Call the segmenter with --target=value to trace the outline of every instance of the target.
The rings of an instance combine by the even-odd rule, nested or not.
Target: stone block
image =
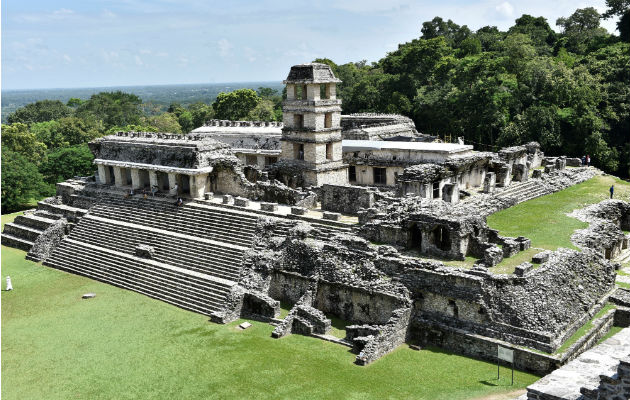
[[[204,199],[206,200],[210,200],[214,199],[214,193],[212,192],[208,192],[204,193]]]
[[[275,212],[279,211],[278,210],[278,203],[262,202],[260,205],[262,211]]]
[[[547,261],[548,261],[550,253],[548,252],[542,252],[537,254],[532,257],[532,263],[541,264]]]
[[[151,259],[154,257],[155,249],[151,246],[142,244],[135,247],[135,255],[142,258]]]
[[[236,206],[243,207],[249,207],[250,203],[250,200],[246,198],[238,197],[234,199],[234,203]]]
[[[564,156],[560,157],[558,157],[555,162],[555,166],[557,170],[562,170],[566,168],[566,157]]]
[[[547,174],[551,173],[555,171],[555,165],[546,165],[544,169],[544,173]]]
[[[505,238],[503,241],[503,245],[502,249],[504,258],[508,258],[513,256],[517,254],[520,250],[520,243],[516,240],[512,238]]]
[[[542,175],[543,170],[539,169],[534,169],[532,173],[532,178],[535,179],[539,179],[543,176]]]
[[[455,204],[459,202],[459,185],[456,181],[455,183],[448,183],[443,186],[442,191],[442,197],[443,201]]]
[[[503,260],[503,252],[498,246],[493,246],[488,248],[484,251],[484,255],[483,259],[485,264],[490,267],[495,266]]]
[[[340,213],[330,212],[324,212],[323,215],[323,219],[337,221],[340,219],[341,215]]]
[[[566,166],[575,167],[580,167],[582,166],[582,162],[580,158],[567,158],[566,161]]]
[[[531,246],[531,240],[525,237],[521,236],[520,236],[516,239],[519,244],[519,251],[523,251],[529,249]]]
[[[233,196],[229,195],[223,195],[222,199],[222,203],[225,204],[232,204],[234,203],[234,199]]]
[[[517,276],[522,277],[529,272],[533,270],[533,266],[530,262],[525,262],[515,267],[515,269],[514,274]]]
[[[303,207],[299,207],[295,206],[297,207],[291,207],[291,214],[296,215],[304,215],[307,213],[307,209]]]

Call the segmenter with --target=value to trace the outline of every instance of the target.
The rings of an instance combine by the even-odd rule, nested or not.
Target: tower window
[[[332,160],[333,158],[333,147],[332,143],[327,143],[326,146],[326,159],[328,160]]]
[[[324,126],[326,128],[331,128],[332,126],[332,113],[325,113]]]
[[[373,168],[374,182],[376,184],[380,184],[385,185],[387,184],[386,173],[386,168]]]
[[[297,160],[304,160],[304,145],[302,144],[296,144],[298,143],[294,144],[294,153],[295,151],[294,158]]]
[[[327,84],[320,84],[320,98],[322,99],[326,99],[330,98],[328,96],[329,93],[327,91]]]
[[[294,117],[294,127],[297,128],[303,128],[304,126],[304,118],[303,114],[295,114]]]

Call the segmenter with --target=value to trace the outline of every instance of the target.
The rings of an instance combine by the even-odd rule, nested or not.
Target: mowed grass
[[[628,201],[630,197],[630,184],[615,177],[606,175],[607,176],[597,176],[587,181],[558,192],[527,201],[510,208],[491,215],[487,218],[487,223],[491,228],[498,229],[501,235],[514,237],[523,236],[530,238],[532,242],[532,247],[553,250],[562,247],[576,249],[569,238],[575,230],[586,228],[588,224],[566,215],[574,210],[596,203],[609,198],[609,189],[611,185],[615,184],[615,198]]]
[[[2,246],[2,280],[10,274],[15,289],[10,292],[2,291],[2,399],[325,399],[463,399],[508,392],[525,387],[538,379],[535,375],[515,371],[515,386],[510,386],[509,373],[502,374],[501,380],[497,381],[495,364],[458,356],[433,348],[415,351],[405,345],[369,366],[363,367],[352,364],[355,356],[344,347],[313,338],[293,335],[277,340],[270,337],[273,326],[252,321],[253,327],[243,331],[237,328],[239,321],[226,325],[211,324],[205,316],[185,311],[138,294],[43,266],[24,259],[25,252]],[[95,292],[96,298],[82,301],[81,294]]]

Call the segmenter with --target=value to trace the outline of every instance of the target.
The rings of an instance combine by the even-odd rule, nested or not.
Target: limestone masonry
[[[574,233],[571,240],[579,250],[541,251],[509,274],[493,274],[489,268],[532,247],[529,237],[504,237],[487,225],[486,216],[530,199],[562,190],[601,173],[561,157],[545,157],[537,142],[503,149],[496,153],[479,152],[463,142],[449,144],[418,132],[409,118],[387,114],[342,115],[342,101],[336,94],[339,81],[326,64],[293,65],[285,81],[287,90],[282,123],[253,121],[213,121],[187,134],[121,132],[91,141],[96,173],[89,177],[77,177],[57,185],[57,194],[5,226],[1,243],[26,250],[30,259],[140,293],[210,317],[213,322],[225,323],[244,316],[274,324],[273,338],[302,333],[352,348],[360,365],[371,363],[405,342],[437,346],[462,354],[496,362],[497,344],[515,350],[514,367],[543,374],[564,366],[529,389],[529,399],[597,398],[621,398],[628,393],[628,328],[595,349],[589,350],[613,325],[627,327],[630,322],[630,295],[614,285],[618,264],[613,261],[629,254],[630,204],[613,199],[572,212],[589,226]],[[587,333],[567,350],[557,352],[562,344],[597,314]],[[330,336],[331,315],[347,321],[345,339]],[[471,269],[445,265],[446,260],[476,259]],[[570,390],[556,391],[561,379],[571,379]],[[280,302],[291,305],[288,315],[280,320]],[[583,368],[593,354],[597,354],[597,368]],[[617,306],[606,314],[598,314],[609,300]]]

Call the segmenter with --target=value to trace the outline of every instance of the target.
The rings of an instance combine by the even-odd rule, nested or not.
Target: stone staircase
[[[82,217],[87,211],[87,210],[47,201],[39,201],[38,208],[34,211],[27,211],[23,215],[17,216],[13,222],[5,224],[1,239],[1,243],[6,246],[17,248],[28,252],[41,233],[57,220],[64,217],[69,219],[75,221]]]
[[[170,200],[102,196],[43,264],[141,293],[186,309],[206,315],[221,309],[227,294],[238,281],[242,267],[242,258],[245,251],[252,246],[258,216],[205,206],[200,207],[191,203],[176,208]]]
[[[513,182],[505,189],[495,194],[495,198],[503,199],[512,198],[516,199],[518,203],[522,202],[542,196],[549,193],[541,186],[537,180],[532,179],[525,182]]]

